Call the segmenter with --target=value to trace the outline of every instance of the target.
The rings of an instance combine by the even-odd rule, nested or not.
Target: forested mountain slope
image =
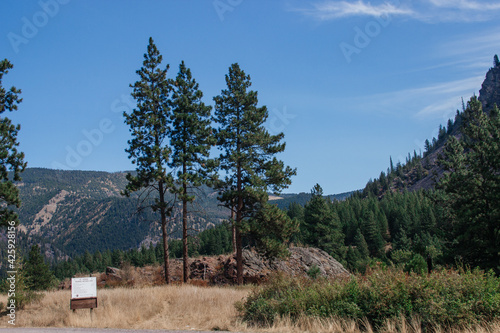
[[[50,252],[69,255],[82,252],[110,249],[126,249],[138,247],[143,243],[156,242],[160,239],[160,230],[151,211],[146,210],[138,214],[137,209],[140,198],[136,195],[129,198],[121,196],[120,192],[126,187],[126,173],[115,173],[84,171],[66,171],[35,168],[29,168],[22,174],[22,182],[17,184],[23,204],[19,210],[20,222],[19,230],[26,233],[28,237],[43,242],[50,241]],[[201,230],[220,222],[228,217],[228,211],[218,205],[217,194],[209,188],[199,189],[200,197],[193,205],[194,213],[190,220],[191,228]],[[173,237],[180,237],[179,221],[175,218],[178,214],[179,207],[176,207],[169,231]]]
[[[393,164],[391,159],[387,171],[382,171],[378,178],[369,181],[364,191],[365,194],[369,192],[381,197],[389,191],[395,192],[404,190],[413,191],[434,189],[437,181],[443,173],[443,168],[438,165],[438,157],[443,154],[444,147],[450,136],[454,136],[458,138],[461,136],[462,116],[462,111],[458,110],[454,119],[450,119],[446,125],[439,128],[438,137],[431,140],[426,140],[425,145],[425,150],[422,154],[415,151],[407,156],[405,163]],[[488,114],[495,105],[500,105],[500,64],[496,63],[497,56],[493,67],[489,69],[479,91],[479,95],[478,99],[481,103],[484,111]],[[469,99],[465,95],[464,100]],[[465,109],[465,103],[462,108]]]

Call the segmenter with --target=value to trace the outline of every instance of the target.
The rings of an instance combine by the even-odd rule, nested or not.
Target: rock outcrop
[[[259,283],[266,280],[272,273],[277,271],[294,276],[307,276],[307,272],[314,266],[319,267],[320,275],[329,278],[341,276],[348,276],[350,273],[337,261],[325,252],[316,248],[291,247],[290,250],[290,257],[285,260],[279,260],[269,261],[262,257],[256,252],[252,250],[243,250],[243,274],[245,283]],[[190,266],[190,278],[206,280],[213,284],[234,284],[236,281],[236,260],[234,255],[229,256],[209,257],[205,257],[193,261]]]
[[[494,67],[493,67],[487,72],[486,77],[479,92],[479,100],[482,104],[484,111],[488,112],[492,109],[495,104],[500,107],[500,66],[496,63]]]

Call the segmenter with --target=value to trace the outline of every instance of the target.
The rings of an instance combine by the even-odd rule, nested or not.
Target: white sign
[[[72,299],[85,298],[97,297],[96,284],[96,277],[85,277],[83,278],[72,278],[71,289],[72,295]]]

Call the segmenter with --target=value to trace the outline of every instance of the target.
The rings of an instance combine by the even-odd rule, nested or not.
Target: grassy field
[[[40,302],[28,305],[24,310],[17,311],[16,326],[29,327],[96,327],[160,329],[233,330],[239,325],[235,322],[236,312],[233,304],[247,295],[249,289],[223,288],[205,288],[186,285],[184,286],[161,286],[157,287],[102,289],[98,290],[98,308],[93,310],[92,319],[88,309],[77,310],[73,312],[69,307],[71,294],[69,290],[46,292],[45,296]],[[9,327],[6,316],[0,326]],[[2,296],[1,302],[6,303],[6,297]]]
[[[132,288],[98,289],[98,308],[93,311],[92,318],[88,309],[74,311],[69,309],[71,294],[69,290],[46,292],[45,296],[40,302],[28,305],[25,310],[17,311],[16,326],[25,327],[82,327],[191,330],[223,330],[237,332],[370,332],[373,330],[362,322],[358,322],[330,319],[302,318],[295,322],[285,318],[277,319],[271,327],[263,328],[248,326],[239,319],[233,303],[243,300],[250,293],[251,287],[236,288],[232,287],[199,287],[191,285],[167,286]],[[421,332],[418,320],[412,323],[402,322],[387,322],[382,332]],[[464,329],[459,332],[500,332],[500,324],[481,327]],[[7,322],[9,317],[3,316],[0,320],[0,327],[12,327]],[[7,296],[1,295],[0,302],[6,305]]]

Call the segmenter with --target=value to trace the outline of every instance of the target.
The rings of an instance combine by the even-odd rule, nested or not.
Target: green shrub
[[[405,272],[414,272],[418,274],[423,274],[427,273],[427,263],[425,259],[419,254],[415,254],[410,261],[405,267]]]
[[[9,296],[7,302],[7,306],[14,302],[16,309],[20,310],[24,309],[26,305],[39,301],[44,297],[44,294],[29,289],[27,282],[27,278],[25,269],[24,262],[21,255],[17,254],[16,259],[16,263],[17,273],[15,276],[15,288],[11,289],[10,283],[6,278],[5,282],[4,287],[9,289]]]
[[[347,319],[362,320],[366,318],[373,327],[383,325],[386,320],[404,318],[409,321],[416,317],[420,319],[423,326],[461,327],[500,319],[500,279],[489,273],[478,271],[441,271],[422,275],[389,268],[372,270],[363,275],[354,276],[344,280],[311,279],[294,277],[276,276],[267,284],[256,289],[237,307],[243,319],[251,324],[264,325],[272,324],[275,317],[288,317],[295,319],[305,316],[328,318],[338,317]]]
[[[315,279],[316,279],[320,276],[321,272],[320,268],[316,265],[314,264],[308,269],[307,274],[310,278]]]

